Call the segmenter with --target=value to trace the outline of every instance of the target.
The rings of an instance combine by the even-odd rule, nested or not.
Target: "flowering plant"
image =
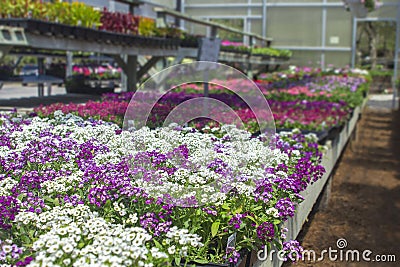
[[[316,131],[327,130],[331,127],[344,124],[347,120],[351,111],[345,102],[339,100],[338,103],[322,100],[317,101],[299,100],[295,100],[297,95],[290,95],[292,100],[288,101],[276,100],[269,100],[269,104],[274,116],[276,127],[290,129],[295,128],[299,128],[303,130],[312,130]],[[121,100],[126,99],[124,95],[112,94],[108,94],[106,99],[117,99],[113,101],[108,100],[100,102],[90,101],[84,104],[63,104],[59,103],[35,108],[35,112],[42,117],[53,116],[55,111],[60,110],[66,113],[71,113],[86,118],[91,118],[114,122],[122,126],[124,115],[129,103]],[[179,93],[172,93],[165,95],[161,101],[155,105],[149,119],[148,126],[153,128],[161,126],[168,115],[176,106],[185,101],[192,98],[200,97],[200,94],[185,94],[181,92]],[[228,94],[211,94],[210,97],[221,101],[232,107],[243,122],[246,129],[254,134],[259,130],[256,118],[253,111],[236,95]],[[196,119],[189,124],[198,129],[202,128],[207,124],[214,127],[220,125],[204,119]],[[225,111],[215,111],[214,121],[224,122],[227,115]],[[194,106],[191,111],[201,113],[202,107]],[[135,108],[140,109],[141,105]]]
[[[381,5],[382,4],[380,0],[343,0],[343,1],[345,4],[346,9],[349,10],[349,4],[354,3],[360,3],[366,8],[368,12],[371,12],[377,10]]]
[[[276,150],[263,143],[263,136],[251,139],[248,133],[229,126],[220,127],[217,134],[202,134],[191,128],[180,129],[172,127],[152,130],[145,128],[132,132],[123,131],[115,125],[97,121],[86,121],[79,117],[55,112],[53,118],[26,118],[13,114],[0,114],[0,203],[1,245],[6,254],[1,254],[0,263],[21,266],[47,266],[51,265],[68,266],[84,265],[167,266],[196,262],[237,263],[242,249],[252,250],[266,244],[269,249],[274,245],[291,253],[297,243],[293,241],[285,241],[285,231],[281,224],[294,214],[297,205],[303,198],[300,193],[312,182],[318,180],[325,171],[320,164],[322,155],[314,134],[305,136],[295,131],[276,136]],[[200,186],[203,192],[196,190],[185,191],[182,185]],[[227,238],[236,233],[236,242],[227,246]]]
[[[365,93],[368,89],[368,81],[366,73],[357,70],[343,69],[329,69],[323,72],[319,69],[307,68],[300,68],[292,66],[288,71],[259,76],[261,80],[255,82],[268,100],[278,128],[299,128],[303,130],[319,131],[328,130],[332,127],[343,125],[347,120],[352,109],[362,103]],[[82,105],[70,104],[55,104],[48,106],[42,106],[35,109],[39,116],[50,116],[59,109],[66,113],[71,112],[85,118],[92,118],[115,122],[121,126],[126,109],[134,93],[129,92],[118,94],[110,93],[102,95],[102,102],[90,101]],[[171,111],[180,104],[187,100],[197,98],[202,96],[203,85],[196,83],[182,85],[163,95],[159,102],[155,105],[151,114],[148,126],[153,128],[161,125]],[[211,81],[209,97],[223,102],[232,108],[243,121],[247,130],[253,133],[258,131],[254,114],[240,97],[218,85],[222,82],[215,79]],[[222,83],[232,88],[241,88],[241,92],[245,92],[249,84],[243,84],[240,80],[234,79]],[[200,129],[211,122],[203,120],[192,121],[191,126]],[[220,121],[223,122],[226,115],[224,112],[214,112]],[[146,98],[147,94],[154,94],[154,92],[136,93],[136,97]],[[201,107],[193,107],[194,110]]]

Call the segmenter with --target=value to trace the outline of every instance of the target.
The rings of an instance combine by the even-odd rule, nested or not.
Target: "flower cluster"
[[[260,79],[255,82],[268,100],[277,128],[282,129],[289,129],[298,128],[302,130],[321,132],[327,132],[336,127],[342,126],[347,120],[353,108],[361,104],[368,89],[368,74],[356,69],[338,69],[330,68],[323,72],[318,69],[291,67],[288,71],[264,75],[260,75]],[[124,114],[133,95],[132,91],[118,94],[110,93],[103,95],[101,102],[90,101],[84,104],[55,104],[48,106],[42,106],[35,109],[39,116],[44,117],[52,116],[56,110],[61,110],[65,113],[72,113],[87,119],[99,119],[116,123],[122,126]],[[154,128],[162,126],[165,120],[173,109],[185,101],[202,97],[203,85],[199,83],[183,84],[163,95],[152,92],[141,92],[135,93],[135,97],[138,101],[135,111],[139,114],[149,105],[148,100],[158,98],[159,100],[154,106],[147,122],[147,126]],[[249,96],[254,88],[254,84],[235,79],[224,81],[213,79],[210,83],[210,98],[223,102],[234,110],[244,124],[246,130],[255,133],[260,130],[255,116],[255,107],[250,108],[239,96],[227,90],[226,88],[240,88],[240,92],[245,93]],[[227,118],[231,118],[226,111],[213,106],[210,110],[214,121],[202,118],[191,121],[189,125],[200,130],[206,126],[219,127],[219,122],[226,123]],[[194,105],[191,109],[192,114],[202,114],[203,106]],[[230,125],[237,122],[229,121]],[[177,122],[180,116],[175,116]]]
[[[304,136],[296,132],[274,136],[278,148],[271,148],[264,135],[254,138],[247,132],[228,125],[206,134],[191,128],[143,128],[134,132],[122,131],[117,125],[93,120],[87,120],[57,111],[52,118],[27,118],[12,114],[0,114],[0,132],[3,133],[0,145],[0,175],[1,227],[11,244],[24,244],[22,255],[19,250],[14,253],[13,263],[26,264],[33,266],[56,265],[63,266],[94,265],[161,266],[192,262],[238,262],[241,249],[251,249],[269,242],[283,245],[283,238],[279,230],[286,219],[294,214],[297,204],[303,200],[299,193],[312,181],[318,180],[324,170],[320,164],[322,155],[313,135]],[[237,236],[237,245],[226,252],[226,241],[235,232]]]
[[[379,0],[358,0],[358,3],[360,3],[370,12],[377,10],[382,4],[383,3]],[[346,9],[349,9],[348,5],[352,3],[354,3],[354,1],[344,0],[343,1],[345,5]]]

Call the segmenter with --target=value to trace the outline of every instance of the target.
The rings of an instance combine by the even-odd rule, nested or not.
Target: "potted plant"
[[[349,12],[350,10],[354,16],[360,18],[365,18],[369,12],[373,12],[374,11],[380,7],[381,3],[379,0],[343,0],[346,8]]]

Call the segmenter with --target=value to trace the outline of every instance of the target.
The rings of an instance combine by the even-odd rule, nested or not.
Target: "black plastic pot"
[[[328,138],[330,130],[317,131],[307,130],[300,130],[302,134],[306,134],[313,133],[317,135],[318,139],[318,143],[323,144],[325,143]],[[293,129],[281,128],[276,129],[277,134],[278,133],[283,132],[292,132]]]
[[[80,93],[81,90],[86,86],[85,83],[85,79],[84,75],[74,75],[66,78],[65,85],[65,86],[67,93]]]
[[[291,58],[290,57],[280,56],[276,58],[278,61],[287,61]]]
[[[252,256],[251,252],[248,252],[244,250],[239,253],[241,256],[236,264],[230,263],[219,264],[217,263],[205,263],[205,264],[189,262],[187,265],[181,264],[182,267],[184,266],[189,267],[250,267],[251,256]]]
[[[22,18],[10,18],[4,19],[0,19],[0,25],[3,25],[15,27],[19,27],[23,28],[26,32],[39,33],[40,33],[40,30],[38,28],[38,20]]]
[[[87,38],[86,39],[87,31],[90,29],[78,26],[74,26],[76,27],[73,27],[73,32],[72,30],[74,38],[80,40],[86,40]]]
[[[122,45],[127,46],[131,46],[134,42],[135,38],[131,38],[136,36],[127,35],[129,34],[125,34],[121,36],[120,40]]]
[[[344,126],[345,125],[338,125],[333,127],[329,130],[327,138],[329,140],[333,140],[337,138],[342,130],[343,130]]]
[[[199,40],[197,39],[191,38],[187,38],[189,39],[183,39],[180,41],[180,45],[183,47],[197,48],[199,45]]]
[[[50,23],[50,30],[52,34],[53,35],[57,37],[61,37],[64,36],[64,31],[63,33],[64,28],[62,24],[56,23]]]
[[[90,82],[83,74],[77,74],[79,75],[74,75],[67,77],[65,84],[65,86],[67,93],[85,94],[94,95],[101,95],[105,93],[110,93],[114,92],[114,86],[102,86],[100,81],[98,84],[94,83],[95,84],[91,83]]]
[[[94,29],[87,29],[85,37],[87,41],[89,41],[98,42],[100,37],[100,32],[98,30]]]
[[[74,33],[74,27],[68,25],[60,24],[60,30],[63,36],[69,38],[75,38]]]
[[[36,27],[39,33],[45,35],[52,35],[51,26],[52,23],[47,22],[38,20],[36,22],[35,20],[36,26]]]
[[[115,34],[107,31],[100,31],[99,41],[100,39],[102,43],[106,43],[111,44],[116,42],[116,39]]]

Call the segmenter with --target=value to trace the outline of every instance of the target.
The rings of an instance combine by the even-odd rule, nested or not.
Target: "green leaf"
[[[230,208],[228,204],[224,204],[221,206],[223,209],[230,210]]]
[[[217,221],[213,223],[211,227],[211,233],[212,237],[216,236],[217,233],[219,229],[220,223],[220,221]]]
[[[189,221],[186,220],[184,223],[185,228],[189,228]]]
[[[242,206],[240,207],[233,212],[233,214],[238,214],[242,212]]]
[[[18,200],[21,201],[22,201],[25,196],[25,194],[19,194],[17,197]]]
[[[105,210],[110,210],[112,205],[111,201],[112,200],[108,199],[105,204],[104,207]]]
[[[162,247],[162,246],[157,240],[153,239],[153,241],[155,244],[157,248],[161,249]]]
[[[245,217],[249,219],[258,225],[257,221],[255,220],[256,219],[251,216],[248,215]]]
[[[175,262],[177,266],[179,266],[181,261],[181,258],[179,257],[175,257]]]
[[[78,248],[81,249],[85,246],[85,243],[84,242],[80,242],[78,245]]]
[[[204,259],[194,259],[196,260],[192,260],[197,263],[204,264],[208,263],[210,262]]]
[[[29,244],[31,242],[29,238],[27,238],[29,237],[25,235],[21,235],[20,237],[24,244]]]
[[[29,237],[32,238],[33,238],[35,231],[34,229],[30,230],[29,231]]]

